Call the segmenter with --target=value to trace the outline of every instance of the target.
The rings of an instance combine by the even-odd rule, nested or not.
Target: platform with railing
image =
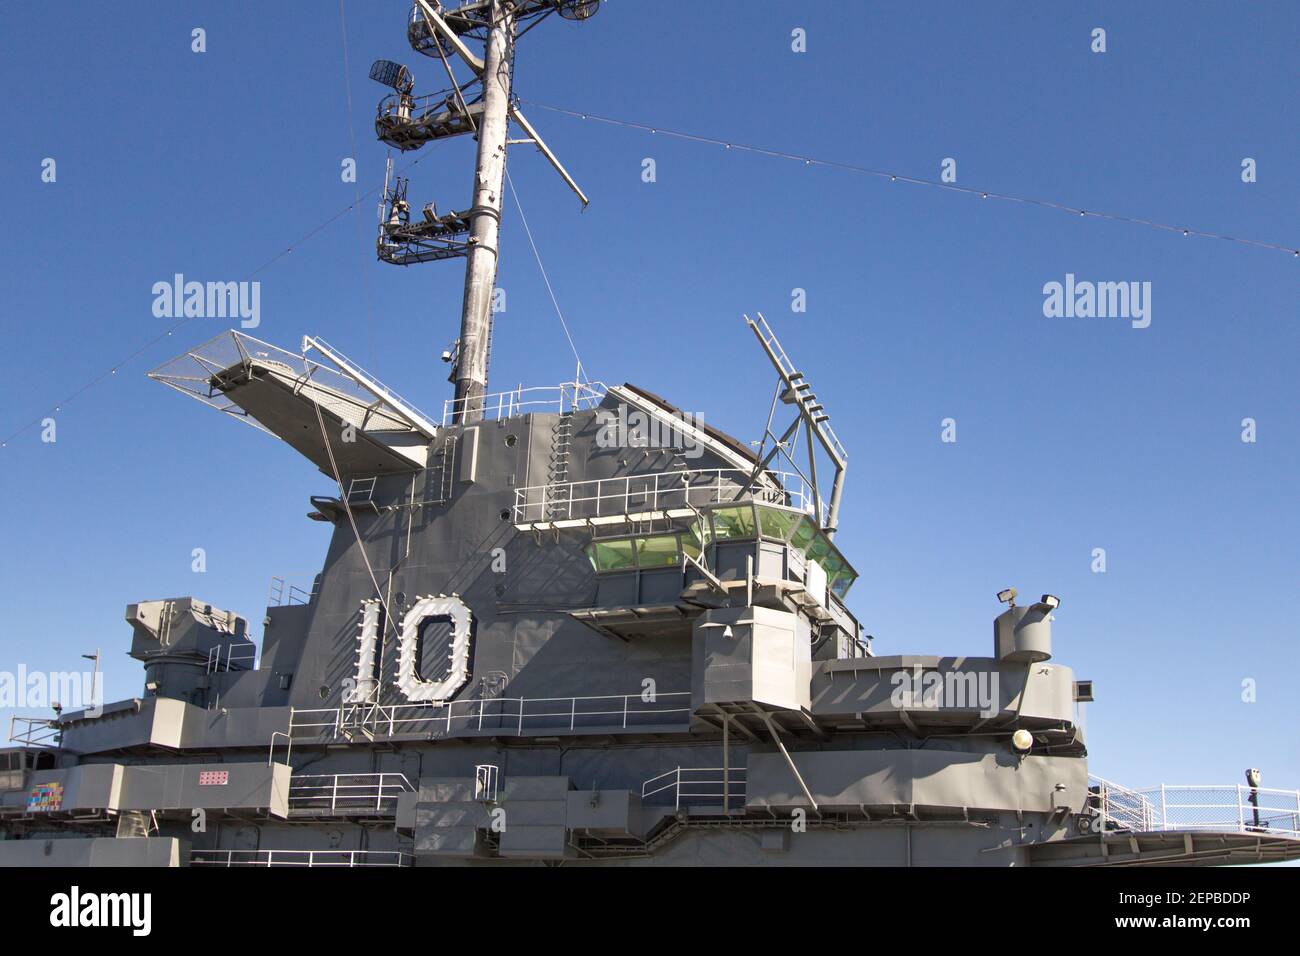
[[[272,576],[269,587],[267,603],[269,607],[276,607],[309,604],[315,595],[314,590],[308,590],[287,581],[284,577]]]
[[[1300,790],[1282,790],[1233,785],[1164,785],[1149,788],[1129,789],[1099,777],[1090,777],[1090,787],[1099,804],[1100,826],[1106,832],[1126,831],[1135,832],[1186,831],[1261,834],[1300,839]]]
[[[675,810],[712,809],[721,812],[743,811],[745,806],[746,782],[746,769],[742,767],[720,768],[686,768],[678,767],[645,781],[641,792],[642,802],[649,806],[672,806]]]
[[[558,522],[598,524],[638,516],[689,516],[695,509],[733,501],[749,483],[752,472],[735,469],[712,469],[682,470],[531,486],[516,489],[512,518],[517,529]],[[813,508],[813,495],[802,477],[796,474],[769,471],[743,497],[811,512]]]
[[[256,669],[257,649],[255,645],[218,645],[209,649],[205,665],[205,674],[222,673],[232,671],[244,671]]]
[[[311,738],[350,739],[359,734],[368,738],[414,736],[427,737],[472,736],[478,734],[522,736],[541,733],[626,732],[688,728],[691,720],[690,692],[659,693],[648,701],[640,694],[552,698],[482,698],[452,702],[439,706],[416,704],[357,704],[334,708],[293,709],[290,715],[289,738],[296,740]]]
[[[414,857],[410,854],[398,851],[348,850],[196,850],[190,851],[190,866],[241,867],[405,867],[414,865]]]
[[[391,816],[395,814],[400,796],[416,789],[403,773],[389,773],[297,774],[291,778],[288,799],[288,809],[291,817],[368,817]]]
[[[58,725],[56,720],[46,717],[41,718],[13,715],[10,724],[9,741],[24,746],[35,747],[54,748],[59,746],[62,730]]]
[[[442,425],[447,426],[455,420],[457,413],[474,402],[481,403],[482,418],[486,420],[504,419],[532,413],[564,413],[595,408],[605,398],[606,386],[599,382],[566,382],[556,386],[518,387],[512,390],[489,394],[476,398],[447,399],[444,403]]]

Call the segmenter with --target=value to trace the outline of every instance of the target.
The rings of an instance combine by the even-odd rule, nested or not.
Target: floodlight
[[[1000,603],[1007,604],[1010,608],[1015,606],[1015,599],[1018,593],[1016,588],[1012,587],[998,592],[997,599]]]
[[[379,59],[374,62],[370,70],[369,77],[401,94],[408,94],[412,91],[414,84],[413,74],[403,65],[386,59]]]
[[[574,21],[580,21],[588,19],[596,13],[600,6],[601,0],[556,0],[556,10],[562,18]]]

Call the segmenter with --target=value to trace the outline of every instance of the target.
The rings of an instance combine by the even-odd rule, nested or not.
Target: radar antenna
[[[432,201],[422,207],[422,217],[412,219],[407,198],[408,180],[397,177],[389,160],[381,206],[377,251],[379,260],[402,266],[463,256],[466,260],[463,308],[450,378],[455,384],[453,423],[480,421],[487,383],[492,299],[499,261],[499,237],[507,147],[517,143],[534,144],[586,207],[587,197],[519,109],[511,90],[516,39],[554,12],[565,20],[584,21],[597,13],[601,0],[470,0],[451,10],[437,0],[415,0],[406,32],[414,51],[440,61],[451,87],[437,93],[414,97],[414,75],[403,64],[379,59],[371,68],[370,77],[394,91],[380,102],[375,123],[378,139],[405,152],[436,141],[471,133],[478,141],[472,199],[468,208],[440,214]],[[508,128],[512,119],[526,138],[510,140]],[[458,80],[452,62],[471,73],[464,81]]]

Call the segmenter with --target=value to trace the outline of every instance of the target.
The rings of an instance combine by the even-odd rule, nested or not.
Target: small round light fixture
[[[1032,734],[1028,731],[1023,729],[1017,729],[1012,736],[1012,746],[1018,752],[1023,754],[1029,752],[1032,748],[1034,742]]]

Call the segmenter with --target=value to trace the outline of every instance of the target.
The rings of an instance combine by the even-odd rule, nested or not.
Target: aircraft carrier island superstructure
[[[1300,858],[1300,794],[1251,786],[1134,791],[1091,777],[1078,712],[1093,690],[1053,656],[1054,595],[1026,601],[1004,590],[986,657],[931,656],[875,647],[845,603],[855,584],[852,545],[837,535],[848,457],[803,366],[792,361],[761,314],[745,322],[775,385],[762,442],[749,446],[641,387],[587,381],[494,394],[485,388],[508,120],[513,121],[580,194],[509,94],[515,37],[550,12],[585,20],[598,6],[590,0],[476,0],[455,10],[417,0],[408,35],[415,49],[473,74],[444,95],[416,99],[406,67],[380,60],[370,74],[393,88],[376,121],[380,138],[405,150],[462,132],[479,138],[473,202],[464,212],[410,217],[406,181],[389,177],[380,227],[379,258],[398,264],[463,257],[467,285],[459,338],[448,355],[457,392],[432,419],[319,338],[291,353],[232,330],[153,371],[152,377],[285,442],[328,478],[307,517],[333,527],[327,555],[309,591],[280,584],[255,645],[244,617],[189,596],[128,604],[130,652],[143,666],[141,695],[90,710],[17,719],[0,759],[0,864],[14,865],[384,866],[549,864],[1082,866],[1251,862]]]

